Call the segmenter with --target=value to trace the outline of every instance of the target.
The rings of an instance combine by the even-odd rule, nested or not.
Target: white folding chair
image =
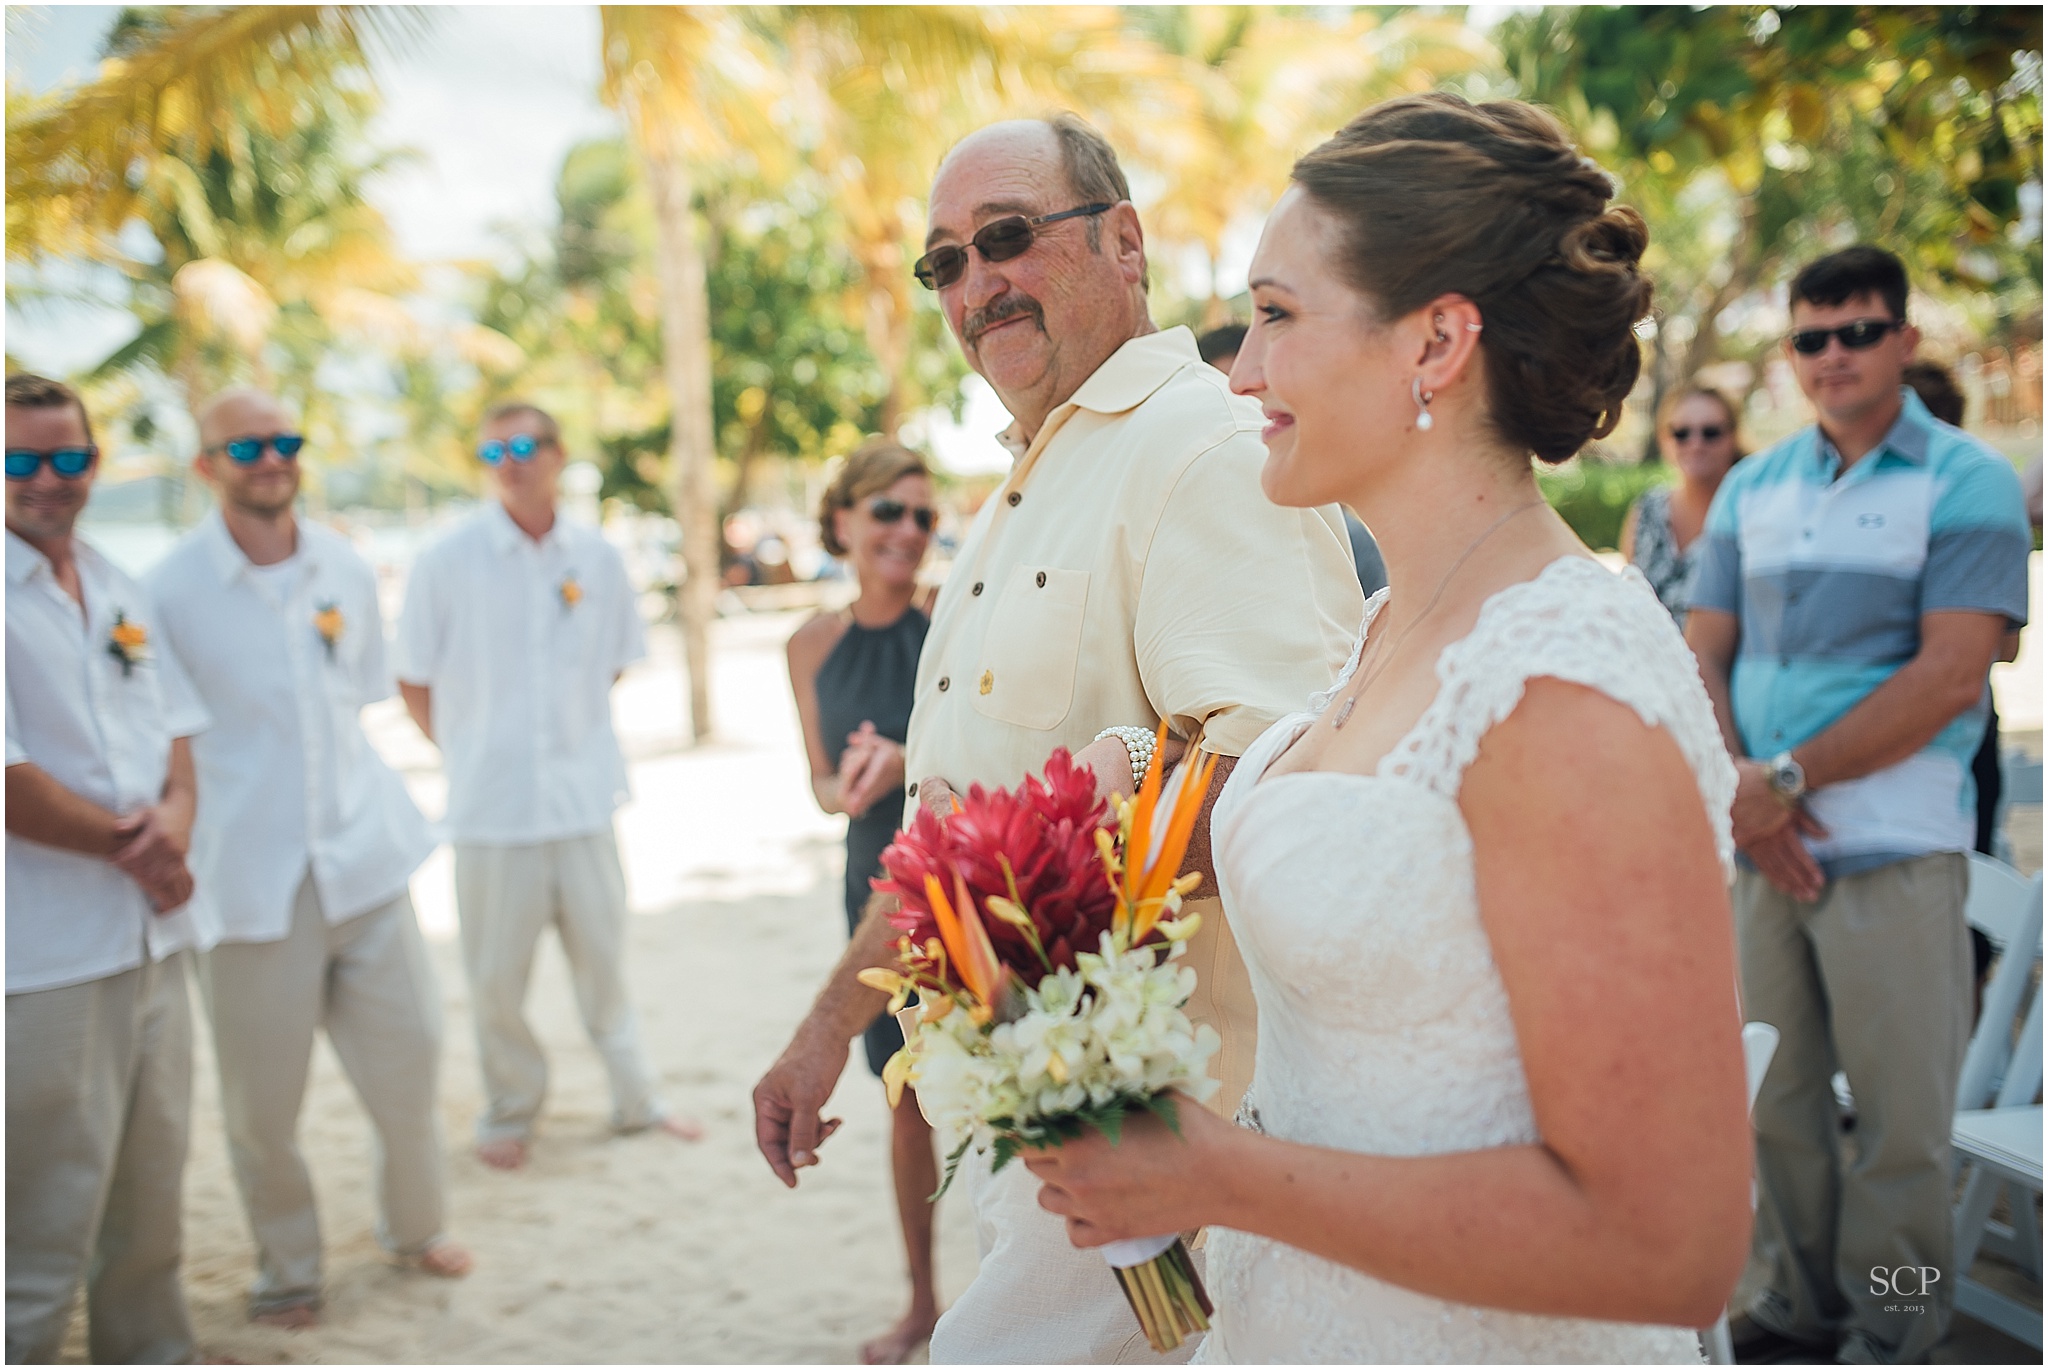
[[[1780,1039],[1779,1029],[1762,1021],[1744,1024],[1742,1035],[1748,1105],[1753,1109],[1754,1102]],[[1728,1318],[1725,1310],[1714,1326],[1703,1331],[1701,1335],[1709,1364],[1734,1365],[1735,1360]],[[1753,1186],[1752,1207],[1756,1203]]]
[[[2021,888],[2021,902],[2001,898],[1982,920],[1971,919],[2000,945],[2000,960],[1986,988],[1982,1016],[1967,1054],[1952,1137],[1957,1164],[1970,1172],[1955,1213],[1956,1309],[2039,1349],[2043,1348],[2041,1309],[1992,1290],[1968,1276],[1980,1250],[1992,1250],[2041,1278],[2040,1235],[2033,1204],[2043,1187],[2042,1108],[2035,1103],[2043,1079],[2041,995],[2034,990],[2035,966],[2041,953],[2043,880],[2039,874]],[[1972,903],[1980,883],[2007,894],[2012,883],[1994,863],[1973,856]],[[1989,1217],[2001,1190],[2009,1196],[2010,1223],[1993,1223]],[[2011,1028],[2024,1000],[2032,999],[2016,1041]]]

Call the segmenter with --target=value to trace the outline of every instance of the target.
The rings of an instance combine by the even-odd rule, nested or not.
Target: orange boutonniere
[[[572,571],[566,574],[559,587],[559,593],[565,612],[576,607],[583,597],[583,591]]]
[[[134,666],[146,663],[149,658],[147,629],[141,623],[128,620],[124,612],[117,610],[107,645],[108,652],[121,664],[124,677],[131,675]]]
[[[334,659],[338,644],[345,630],[346,620],[337,604],[330,601],[321,604],[313,618],[313,625],[321,638],[330,661]]]

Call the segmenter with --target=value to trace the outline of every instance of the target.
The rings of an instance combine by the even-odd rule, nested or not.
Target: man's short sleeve
[[[206,731],[213,721],[192,684],[167,634],[159,634],[160,648],[154,652],[165,713],[166,734],[173,739],[187,737]]]
[[[438,588],[437,559],[430,551],[416,559],[410,573],[394,645],[392,668],[400,682],[430,687],[435,681],[440,658],[441,630]]]
[[[6,691],[5,714],[6,754],[5,765],[9,767],[27,762],[31,759],[21,738],[12,697],[11,686]]]
[[[1737,505],[1739,482],[1732,477],[1723,481],[1712,502],[1701,533],[1688,583],[1689,606],[1733,614],[1740,612],[1742,585],[1742,566]]]
[[[615,593],[611,598],[615,606],[608,628],[611,669],[615,675],[647,656],[644,626],[638,610],[637,596],[626,572],[623,557],[606,542],[608,575],[615,581]]]
[[[1154,708],[1184,733],[1201,724],[1209,750],[1238,757],[1278,718],[1307,706],[1310,694],[1329,687],[1347,656],[1363,615],[1363,599],[1347,542],[1331,511],[1282,508],[1268,501],[1258,485],[1265,452],[1255,433],[1240,431],[1191,462],[1167,498],[1143,562],[1134,645],[1143,686]]]
[[[363,566],[365,585],[363,614],[365,618],[364,645],[357,664],[356,681],[359,705],[367,705],[389,698],[395,691],[387,650],[387,641],[378,598],[375,572]]]
[[[2005,459],[1986,453],[1960,465],[1938,494],[1930,519],[1928,550],[1921,583],[1921,612],[1968,611],[2001,614],[2015,627],[2026,624],[2028,607],[2028,557],[2032,541],[2017,473]]]

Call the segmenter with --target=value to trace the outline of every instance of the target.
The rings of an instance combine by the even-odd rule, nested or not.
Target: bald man
[[[379,1239],[396,1262],[442,1277],[466,1275],[472,1258],[443,1232],[444,1176],[436,1107],[440,1020],[438,993],[408,895],[408,878],[434,846],[400,779],[373,751],[358,719],[361,707],[392,694],[373,571],[339,534],[294,517],[305,440],[275,397],[246,389],[215,397],[198,412],[202,448],[193,467],[218,495],[218,509],[184,538],[149,578],[168,640],[218,724],[193,746],[202,793],[193,839],[197,918],[216,944],[200,958],[200,987],[214,1031],[231,1160],[258,1252],[249,1313],[258,1322],[298,1329],[316,1322],[321,1301],[321,1244],[311,1180],[295,1136],[317,1029],[324,1028],[377,1133]]]

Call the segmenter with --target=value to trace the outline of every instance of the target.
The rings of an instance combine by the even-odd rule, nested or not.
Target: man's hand
[[[185,873],[185,857],[189,843],[189,829],[174,805],[160,803],[122,815],[115,823],[116,837],[121,843],[108,859],[155,896],[159,886],[165,894],[174,893],[181,876],[188,896],[191,877]],[[176,906],[159,904],[159,911]]]
[[[941,820],[950,818],[958,806],[953,792],[947,782],[941,777],[929,776],[918,782],[918,801]]]
[[[1761,762],[1749,759],[1737,760],[1738,786],[1731,810],[1733,839],[1738,847],[1747,848],[1753,843],[1776,835],[1794,821],[1795,807],[1786,803],[1769,785],[1767,767]]]
[[[821,1113],[846,1065],[847,1045],[801,1031],[753,1090],[757,1143],[768,1164],[787,1187],[797,1186],[797,1169],[818,1164],[817,1148],[842,1125],[840,1118],[825,1119]]]
[[[1817,902],[1824,890],[1825,880],[1818,864],[1800,839],[1803,829],[1820,830],[1820,825],[1802,810],[1793,821],[1767,837],[1741,848],[1773,886],[1794,898],[1807,903]]]

